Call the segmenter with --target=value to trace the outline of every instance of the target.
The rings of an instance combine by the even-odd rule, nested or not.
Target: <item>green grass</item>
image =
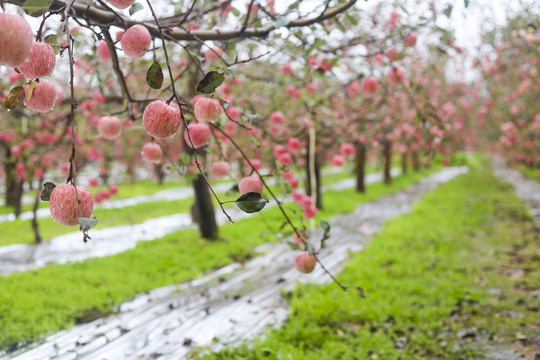
[[[150,242],[141,242],[133,249],[110,257],[90,259],[80,263],[48,266],[41,269],[0,277],[0,348],[7,348],[19,342],[36,339],[41,336],[114,311],[116,305],[131,298],[137,294],[158,287],[185,281],[198,276],[213,269],[255,255],[251,252],[257,245],[270,241],[276,241],[275,233],[284,220],[276,206],[264,210],[256,216],[244,219],[233,224],[220,227],[220,241],[210,242],[201,239],[197,231],[192,229],[181,230]],[[325,197],[326,210],[319,216],[327,216],[353,210],[357,204],[403,188],[417,180],[421,175],[396,178],[392,185],[373,184],[368,187],[368,195],[354,194],[354,200],[350,191],[337,192]],[[262,225],[262,216],[269,227]]]
[[[387,222],[382,231],[363,251],[354,255],[337,278],[345,284],[363,287],[367,296],[363,301],[355,292],[345,293],[334,284],[320,285],[300,285],[289,295],[291,312],[288,320],[281,328],[269,331],[264,337],[234,349],[227,349],[217,353],[201,355],[203,359],[429,359],[482,359],[482,345],[467,345],[471,340],[458,338],[457,332],[472,326],[478,327],[478,335],[487,339],[492,333],[509,348],[517,333],[533,338],[537,335],[537,327],[531,326],[538,321],[537,313],[540,302],[534,295],[540,281],[540,252],[538,235],[527,212],[510,187],[496,180],[487,166],[477,166],[469,172],[429,193],[414,207],[413,212]],[[525,275],[519,280],[500,274],[507,268],[524,269]],[[487,289],[500,289],[502,296],[490,295]],[[510,316],[508,311],[518,312],[521,317]]]
[[[96,229],[129,224],[136,224],[152,218],[190,211],[190,209],[194,198],[190,197],[182,200],[168,201],[156,201],[115,209],[96,209],[93,214],[99,221]],[[23,220],[17,219],[13,221],[0,223],[0,234],[4,235],[0,239],[0,246],[15,244],[26,244],[35,242],[30,220]],[[161,187],[150,181],[143,181],[139,183],[129,184],[119,184],[119,194],[113,198],[118,199],[141,195],[148,195],[169,188],[182,186],[185,184],[176,182],[166,183]],[[46,239],[76,231],[78,227],[66,227],[54,222],[51,217],[38,219],[41,238]],[[323,177],[325,185],[351,177],[350,173],[346,171],[337,174],[333,174]],[[219,193],[218,195],[222,201],[227,200],[235,200],[239,194],[229,194]],[[283,192],[283,188],[279,185],[270,186],[277,193]],[[42,207],[48,206],[48,202],[41,202]],[[92,193],[95,194],[95,189],[101,189],[97,187],[92,189]],[[217,206],[215,199],[213,204]],[[216,184],[224,181],[217,181]]]
[[[185,184],[181,181],[165,181],[162,185],[158,185],[156,181],[150,180],[141,180],[134,183],[127,182],[118,184],[119,192],[112,198],[116,200],[142,195],[151,195],[166,189],[185,186]],[[13,212],[13,208],[3,205],[0,208],[0,214],[8,214]],[[90,188],[93,195],[98,191],[108,189],[108,186],[100,185],[96,187]],[[32,204],[22,205],[22,212],[32,210],[33,206]],[[30,191],[25,193],[25,195],[33,197],[37,195],[35,191]],[[44,202],[39,202],[39,208],[48,207],[48,203]]]
[[[518,165],[517,168],[520,172],[529,178],[536,181],[540,181],[540,168],[534,168],[522,165]]]

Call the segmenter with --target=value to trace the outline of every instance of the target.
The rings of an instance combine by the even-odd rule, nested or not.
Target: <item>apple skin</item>
[[[211,136],[211,130],[207,123],[198,122],[196,123],[192,123],[188,126],[194,148],[199,148],[206,145],[209,141]],[[187,130],[185,130],[184,134],[184,138],[188,146],[192,147]]]
[[[92,215],[93,209],[93,199],[89,190],[82,186],[77,186],[78,195],[81,202],[80,208],[81,210],[80,217],[77,200],[77,197],[74,186],[70,184],[60,184],[54,188],[51,194],[49,204],[51,215],[55,221],[65,226],[73,226],[78,225],[78,218],[81,217],[88,218]]]
[[[36,79],[50,76],[54,71],[56,64],[56,56],[53,49],[49,44],[42,42],[34,42],[31,50],[25,62],[19,66],[19,69],[24,76],[28,79]]]
[[[12,67],[18,67],[26,60],[32,48],[33,40],[33,35],[31,27],[25,19],[19,15],[16,14],[0,13],[0,63]]]
[[[136,0],[107,0],[108,4],[109,3],[118,9],[122,10],[127,8],[131,6],[135,1]]]
[[[140,58],[144,56],[150,46],[152,38],[147,28],[141,25],[134,25],[127,30],[123,35],[120,40],[122,49],[127,56],[133,58]]]
[[[144,161],[150,162],[152,163],[156,163],[156,164],[161,162],[163,154],[163,151],[160,145],[156,143],[150,142],[152,143],[146,143],[142,148],[141,154]]]
[[[239,191],[242,195],[247,193],[249,192],[253,192],[262,193],[264,188],[264,185],[258,176],[248,176],[242,179],[239,183]]]
[[[48,112],[52,109],[56,102],[57,92],[55,85],[50,81],[45,79],[41,79],[36,85],[32,93],[30,100],[28,98],[29,86],[28,84],[24,86],[25,97],[24,101],[27,107],[36,112],[44,113]]]
[[[143,114],[142,124],[147,133],[151,136],[162,139],[173,136],[178,130],[182,121],[181,112],[177,105],[169,104],[161,100],[156,100],[148,105]]]
[[[315,256],[311,255],[310,254],[306,252],[302,252],[302,253],[297,254],[294,261],[295,267],[299,272],[306,273],[311,273],[314,269],[317,263]]]

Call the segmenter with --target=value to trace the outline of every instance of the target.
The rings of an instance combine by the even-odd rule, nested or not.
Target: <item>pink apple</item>
[[[242,112],[238,107],[234,106],[230,106],[228,107],[227,107],[226,111],[229,117],[234,120],[237,121],[239,120],[242,113]]]
[[[135,1],[136,0],[107,0],[109,3],[118,9],[122,10],[127,8],[131,6]]]
[[[278,158],[279,161],[282,165],[287,166],[291,165],[292,161],[292,156],[288,153],[282,153]]]
[[[295,191],[292,193],[293,199],[295,202],[300,204],[302,201],[304,197],[304,194],[302,192],[298,191]]]
[[[230,170],[230,166],[228,162],[224,161],[217,161],[212,164],[212,174],[215,178],[219,178],[229,174]]]
[[[262,193],[264,188],[264,186],[262,182],[258,176],[252,175],[254,176],[249,176],[242,179],[239,183],[238,188],[239,186],[239,191],[241,194],[245,194],[249,192],[253,192]]]
[[[111,60],[111,54],[108,46],[106,42],[106,41],[101,40],[97,45],[97,51],[98,55],[102,60],[106,61]]]
[[[209,126],[205,123],[198,122],[196,123],[191,123],[188,127],[191,138],[194,148],[199,148],[205,145],[209,142],[211,135],[211,131]],[[188,134],[187,129],[184,133],[184,138],[188,146],[192,147]]]
[[[15,83],[21,79],[25,78],[24,77],[24,75],[15,71],[11,71],[7,73],[7,76],[10,83],[11,84]]]
[[[90,178],[88,181],[88,186],[90,187],[94,187],[98,185],[99,181],[98,179],[94,177],[95,178]]]
[[[340,150],[341,155],[345,156],[346,157],[351,155],[354,154],[355,149],[353,144],[349,143],[345,143],[341,145]]]
[[[345,160],[345,158],[341,155],[334,155],[331,161],[334,166],[342,166],[344,164]]]
[[[295,268],[299,271],[303,273],[311,273],[314,269],[317,263],[316,257],[306,252],[303,252],[296,255],[294,260]]]
[[[207,122],[213,122],[217,120],[221,114],[222,109],[221,104],[218,100],[204,97],[198,99],[194,106],[194,113],[195,117],[198,121]]]
[[[127,30],[123,35],[121,39],[121,45],[124,52],[128,57],[137,58],[141,58],[147,51],[150,46],[152,38],[147,28],[141,25],[134,25]]]
[[[113,195],[117,194],[119,189],[118,190],[118,186],[115,184],[114,184],[110,186],[109,189],[110,194]]]
[[[416,45],[417,39],[417,34],[416,32],[412,32],[405,36],[404,41],[405,45],[410,47],[414,47]]]
[[[294,137],[292,137],[287,140],[287,148],[291,151],[295,152],[300,150],[302,146],[302,142],[298,138]]]
[[[141,153],[143,160],[148,162],[155,163],[160,163],[162,159],[163,153],[163,151],[160,145],[154,142],[150,142],[143,145]]]
[[[280,124],[285,122],[286,120],[286,118],[284,114],[280,111],[275,111],[270,114],[270,119],[272,123],[276,124]]]
[[[212,48],[207,49],[204,53],[204,57],[208,63],[213,63],[217,62],[221,60],[220,56],[222,56],[223,52],[223,51],[220,47],[216,46]]]
[[[289,75],[293,73],[293,71],[292,67],[290,63],[287,63],[283,65],[281,69],[281,74],[285,75]]]
[[[305,218],[309,220],[310,219],[314,218],[316,216],[317,212],[318,211],[316,206],[315,205],[311,205],[304,208],[304,212],[303,213]]]
[[[117,138],[121,133],[123,125],[121,120],[116,117],[112,116],[102,116],[99,120],[97,125],[100,136],[106,139],[111,140]]]
[[[361,83],[362,91],[363,91],[365,95],[370,95],[374,93],[378,90],[379,86],[379,84],[378,80],[374,77],[370,76],[363,79]]]
[[[392,85],[396,86],[403,82],[403,81],[405,77],[405,72],[403,68],[399,67],[395,67],[390,69],[387,75],[388,80]]]
[[[74,186],[70,184],[60,184],[54,188],[51,194],[49,204],[51,214],[54,220],[59,223],[66,226],[73,226],[78,224],[78,218],[81,217],[88,218],[92,215],[93,209],[93,199],[89,190],[82,186],[77,186],[77,193]],[[80,202],[80,214],[77,198],[77,194]]]
[[[26,60],[32,48],[33,38],[32,29],[26,20],[22,17],[16,14],[10,14],[1,12],[0,15],[0,63],[12,67],[18,67]]]
[[[35,86],[30,99],[28,99],[29,86],[28,84],[24,86],[25,96],[25,103],[27,107],[34,111],[44,113],[49,111],[53,108],[56,99],[57,93],[55,86],[51,81],[45,79],[41,79]]]
[[[24,76],[28,79],[35,79],[50,76],[54,70],[56,63],[56,57],[53,49],[49,44],[42,42],[34,42],[28,57],[24,63],[19,66],[19,69]]]
[[[156,100],[148,105],[143,114],[142,124],[147,133],[151,136],[158,138],[167,138],[173,136],[178,130],[182,121],[180,108],[175,104],[168,104],[161,100]]]
[[[121,39],[125,32],[124,30],[122,30],[118,31],[115,35],[115,39],[118,41],[121,40]]]

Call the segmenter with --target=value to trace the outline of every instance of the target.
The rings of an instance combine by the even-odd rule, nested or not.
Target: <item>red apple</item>
[[[182,119],[180,110],[176,104],[168,104],[161,100],[156,100],[148,105],[143,114],[142,124],[147,133],[151,136],[158,138],[167,138],[173,136],[178,130],[181,124]]]
[[[241,194],[245,194],[249,192],[253,192],[262,193],[263,191],[264,186],[262,182],[258,176],[250,176],[243,178],[239,183],[239,191]]]
[[[80,214],[75,187],[70,184],[60,184],[54,188],[51,194],[49,203],[51,215],[56,222],[66,226],[73,226],[78,224],[78,218],[81,217],[88,218],[92,215],[93,209],[93,199],[89,190],[82,186],[77,186],[77,191],[80,202]]]
[[[188,126],[194,148],[198,148],[204,146],[209,142],[211,134],[210,127],[206,123],[202,123],[198,122],[199,123],[192,123]],[[187,130],[184,133],[184,138],[186,142],[190,147],[192,146],[189,138]]]
[[[151,43],[152,38],[147,28],[141,25],[134,25],[125,32],[121,38],[121,45],[124,52],[128,57],[137,58],[141,58],[147,51]]]
[[[121,134],[122,128],[122,124],[121,120],[116,117],[112,116],[102,116],[99,120],[97,125],[100,136],[106,139],[111,140],[117,138]]]
[[[12,67],[18,67],[26,60],[32,48],[33,38],[32,29],[26,20],[22,17],[16,14],[0,13],[0,63]]]
[[[219,117],[221,113],[222,109],[220,102],[218,100],[204,97],[198,99],[194,106],[194,111],[195,117],[198,121],[207,122],[211,122],[216,121]]]
[[[146,143],[142,148],[141,154],[143,159],[144,160],[148,162],[155,163],[160,163],[162,159],[163,153],[163,152],[159,144],[152,142],[150,143]]]
[[[228,162],[224,161],[217,161],[212,164],[212,174],[215,178],[219,178],[224,176],[228,174],[230,171],[230,166]]]
[[[317,263],[316,257],[306,252],[303,252],[296,255],[294,260],[295,268],[299,271],[303,273],[311,273],[314,269]]]
[[[19,66],[19,69],[24,76],[28,79],[35,79],[45,77],[51,75],[55,68],[56,62],[56,56],[53,49],[49,44],[42,42],[34,42],[28,57],[24,63]]]
[[[53,107],[56,101],[57,91],[54,84],[50,81],[45,79],[41,79],[35,86],[30,99],[28,99],[29,88],[28,84],[24,86],[25,98],[25,103],[27,107],[34,111],[44,113],[50,111]]]

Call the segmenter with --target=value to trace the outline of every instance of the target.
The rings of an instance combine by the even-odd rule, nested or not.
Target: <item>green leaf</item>
[[[217,71],[212,71],[207,73],[203,79],[201,80],[197,86],[197,92],[205,94],[209,94],[214,93],[216,88],[218,87],[224,82],[225,78],[223,74]]]
[[[163,85],[163,80],[164,78],[162,69],[160,65],[157,61],[154,61],[153,63],[148,70],[147,75],[147,83],[151,88],[156,89],[161,89],[162,83]]]
[[[87,231],[91,228],[96,226],[98,222],[98,219],[95,217],[87,218],[79,217],[78,220],[78,222],[81,226],[81,230],[83,231]]]
[[[265,206],[268,202],[268,200],[264,199],[260,193],[254,192],[249,192],[244,194],[237,199],[235,203],[241,210],[247,213],[253,213],[261,211]]]
[[[47,11],[49,7],[52,2],[52,0],[26,0],[23,5],[23,9],[24,9],[26,13],[34,17],[39,17],[45,14]]]
[[[8,95],[5,100],[5,106],[7,110],[12,110],[14,109],[21,104],[24,100],[24,90],[23,86],[18,86],[14,88],[13,88]]]
[[[143,9],[143,5],[138,2],[134,2],[129,9],[129,12],[130,16]]]
[[[321,220],[320,223],[321,228],[324,230],[323,238],[321,240],[321,248],[325,248],[326,246],[326,239],[327,241],[330,237],[330,226],[328,222],[324,220]]]
[[[449,4],[450,5],[447,5],[443,12],[449,19],[451,15],[453,10],[453,6]]]
[[[53,34],[50,34],[45,37],[43,41],[48,44],[52,47],[56,55],[57,55],[60,50],[62,46],[62,45],[58,43],[57,35]]]
[[[276,20],[274,25],[275,25],[276,28],[280,28],[289,24],[290,21],[285,17],[281,17]]]
[[[43,201],[49,201],[52,192],[56,186],[54,183],[50,182],[47,182],[43,184],[43,191],[41,192],[40,199]]]
[[[33,80],[29,83],[28,92],[28,93],[27,97],[29,101],[31,100],[33,93],[34,89],[37,84],[37,82]]]
[[[233,7],[231,8],[231,12],[234,16],[239,17],[240,15],[240,11],[237,9]]]

